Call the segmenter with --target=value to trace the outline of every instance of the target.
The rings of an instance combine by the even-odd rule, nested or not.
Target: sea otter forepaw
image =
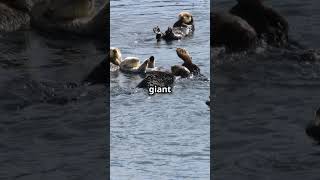
[[[157,34],[161,34],[160,28],[157,26],[153,28],[153,32]]]

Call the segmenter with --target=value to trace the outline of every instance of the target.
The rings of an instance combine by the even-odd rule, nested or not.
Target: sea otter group
[[[178,56],[184,63],[180,65],[173,65],[170,70],[162,69],[155,66],[155,57],[151,56],[142,63],[140,63],[140,59],[136,57],[127,57],[123,59],[121,52],[119,48],[110,48],[108,57],[103,60],[87,77],[85,80],[86,83],[92,84],[99,83],[103,83],[107,82],[106,72],[107,65],[110,64],[110,71],[119,71],[123,73],[136,74],[142,75],[144,79],[137,85],[138,88],[163,87],[172,87],[174,83],[177,76],[182,78],[197,77],[201,77],[200,68],[194,64],[191,56],[187,50],[182,48],[177,48],[176,52]],[[156,35],[156,39],[159,40],[163,39],[167,41],[178,40],[191,35],[194,30],[193,18],[190,12],[186,12],[179,13],[177,22],[173,26],[168,28],[166,32],[162,33],[158,27],[154,28],[153,30]]]

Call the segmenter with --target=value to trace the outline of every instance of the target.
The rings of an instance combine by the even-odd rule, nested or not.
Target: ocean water
[[[210,87],[209,81],[202,81],[194,79],[183,79],[177,80],[172,94],[157,94],[153,96],[149,96],[147,91],[135,88],[138,83],[142,80],[140,76],[124,74],[120,72],[110,72],[111,140],[111,179],[121,180],[134,179],[209,179],[210,151],[210,112],[205,102],[208,98]],[[210,2],[206,0],[192,1],[136,1],[114,0],[111,4],[110,20],[111,26],[110,45],[121,49],[123,57],[136,56],[143,60],[153,55],[158,67],[168,68],[175,64],[182,64],[175,51],[177,47],[187,48],[193,58],[194,63],[200,67],[203,75],[210,78],[209,15]],[[158,25],[162,31],[173,25],[181,11],[188,11],[192,13],[195,20],[195,32],[192,37],[169,43],[162,42],[157,43],[152,28]]]
[[[289,50],[267,47],[254,52],[227,54],[220,53],[219,49],[215,48],[212,51],[214,89],[215,90],[213,116],[214,121],[213,132],[214,168],[213,172],[215,179],[259,180],[302,179],[314,180],[319,179],[319,158],[320,146],[311,140],[305,133],[306,124],[313,119],[314,113],[319,106],[320,74],[320,62],[300,62],[296,55],[300,50]],[[290,38],[298,42],[307,49],[312,48],[319,48],[320,37],[319,10],[319,2],[314,0],[300,1],[296,0],[282,1],[271,0],[265,2],[278,11],[288,20],[290,27]],[[228,10],[237,2],[230,0],[213,1],[213,10]]]
[[[80,83],[83,79],[106,55],[106,49],[103,44],[94,40],[79,37],[59,34],[55,35],[42,33],[32,29],[8,33],[0,33],[0,130],[1,134],[0,143],[0,179],[15,179],[19,180],[34,179],[99,179],[106,176],[106,137],[107,119],[106,89],[105,85],[85,86]]]

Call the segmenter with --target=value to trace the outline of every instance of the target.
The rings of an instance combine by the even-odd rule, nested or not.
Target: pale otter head
[[[187,12],[180,12],[178,16],[180,22],[181,20],[182,24],[188,25],[192,25],[193,23],[193,17],[191,13]]]
[[[155,61],[154,56],[150,56],[148,66],[148,68],[155,68]]]
[[[171,73],[175,76],[182,76],[180,77],[185,78],[189,76],[191,72],[184,66],[180,65],[173,65],[175,66],[171,66]]]
[[[178,56],[187,64],[192,64],[192,58],[186,49],[181,48],[177,48],[176,51]]]
[[[114,64],[119,66],[121,62],[122,56],[121,57],[121,52],[119,48],[115,48],[111,47],[109,52],[109,56],[110,62]]]

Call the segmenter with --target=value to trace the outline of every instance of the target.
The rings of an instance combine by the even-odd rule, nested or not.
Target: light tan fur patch
[[[181,19],[183,23],[188,24],[192,22],[192,18],[193,18],[191,13],[187,12],[181,12],[181,14],[180,12],[178,16],[179,18],[180,19]]]

